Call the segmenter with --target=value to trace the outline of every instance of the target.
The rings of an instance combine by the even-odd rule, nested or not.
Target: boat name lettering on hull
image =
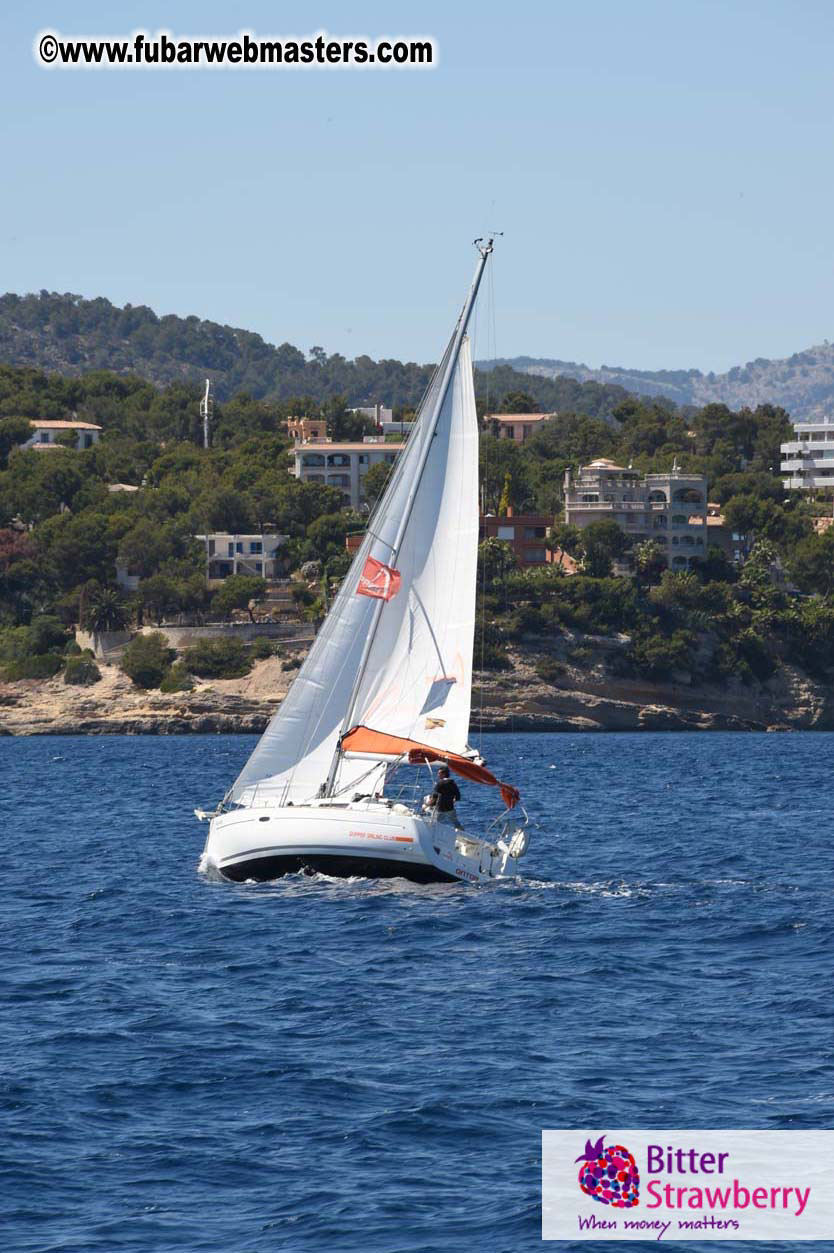
[[[348,833],[350,837],[392,842],[413,843],[413,837],[355,830],[352,830]]]

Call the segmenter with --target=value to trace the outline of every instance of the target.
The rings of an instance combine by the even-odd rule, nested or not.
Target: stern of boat
[[[527,851],[529,840],[526,829],[528,816],[524,813],[519,818],[513,818],[503,815],[487,832],[485,838],[473,835],[463,829],[456,829],[434,819],[427,822],[431,837],[430,854],[438,866],[447,870],[455,879],[475,883],[485,883],[515,876],[518,861]]]

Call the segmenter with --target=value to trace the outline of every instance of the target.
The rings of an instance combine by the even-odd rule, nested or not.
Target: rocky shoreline
[[[472,729],[528,732],[641,731],[753,731],[834,730],[834,690],[784,666],[768,684],[760,686],[732,682],[725,687],[611,678],[600,663],[583,669],[567,666],[557,678],[546,683],[536,671],[536,653],[526,650],[513,653],[510,671],[477,675],[473,697]],[[283,669],[278,658],[258,662],[244,679],[201,682],[190,692],[167,694],[139,689],[115,666],[101,664],[102,680],[90,688],[66,686],[60,678],[0,684],[0,736],[105,734],[164,735],[223,733],[260,734],[282,700],[296,671]]]

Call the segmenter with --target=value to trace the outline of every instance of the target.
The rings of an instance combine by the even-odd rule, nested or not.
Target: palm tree
[[[111,587],[102,587],[92,591],[86,606],[83,625],[88,630],[96,634],[123,630],[129,622],[129,611],[118,589]]]

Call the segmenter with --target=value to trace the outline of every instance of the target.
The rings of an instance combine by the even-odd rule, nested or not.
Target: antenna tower
[[[205,392],[203,397],[200,402],[200,415],[202,420],[203,438],[203,448],[209,449],[209,431],[214,412],[214,397],[213,397],[211,380],[207,378],[205,386]]]

